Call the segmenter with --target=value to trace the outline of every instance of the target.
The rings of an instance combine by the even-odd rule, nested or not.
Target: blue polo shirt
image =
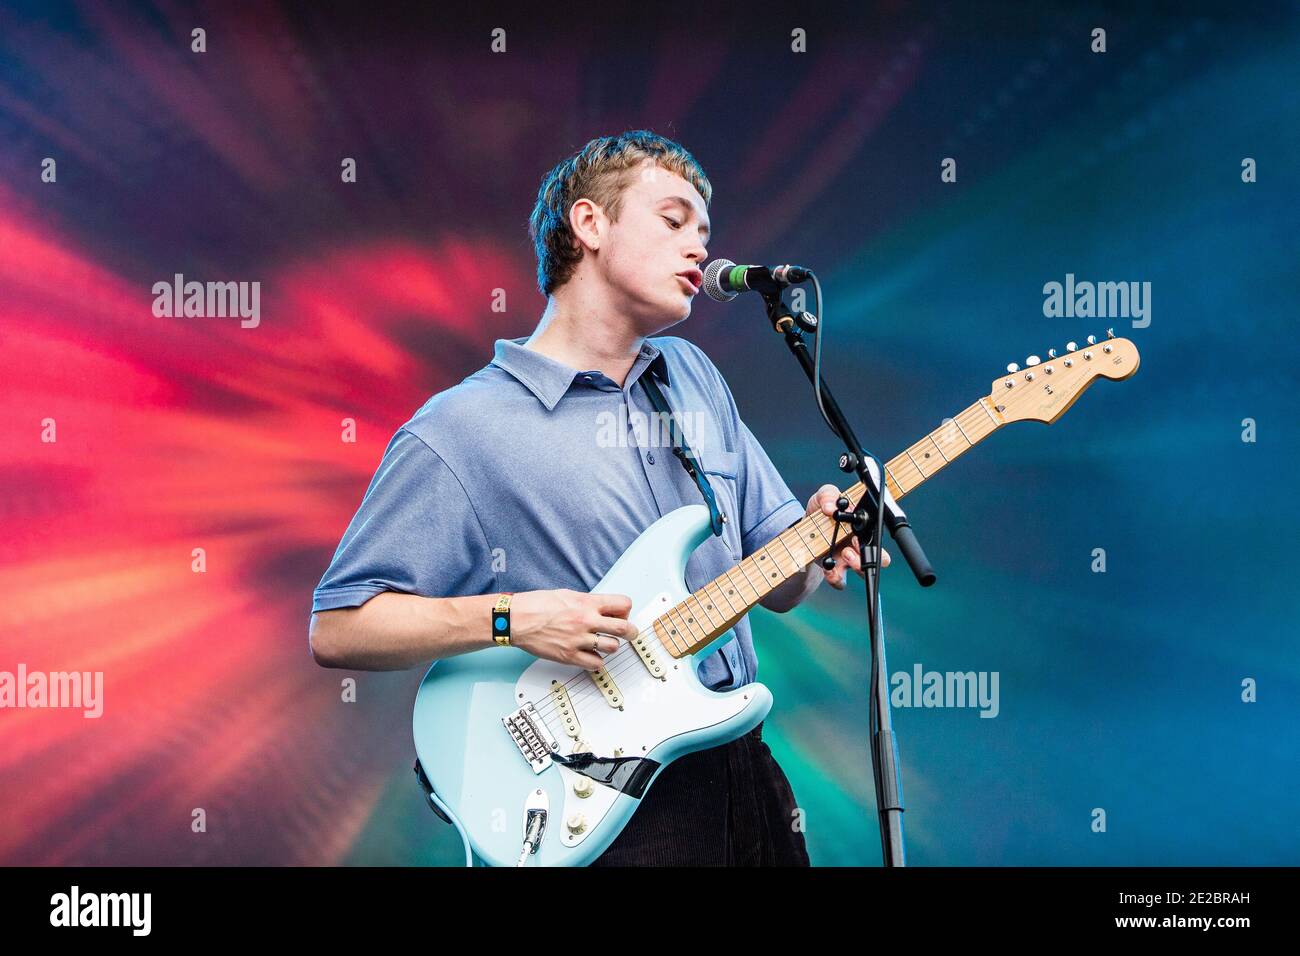
[[[313,597],[313,611],[359,606],[386,589],[436,598],[562,588],[590,592],[619,557],[651,523],[680,506],[704,502],[701,493],[672,452],[670,438],[638,380],[653,373],[729,519],[721,537],[712,535],[690,556],[685,583],[694,591],[734,566],[806,513],[740,416],[732,394],[717,368],[698,347],[676,336],[647,338],[622,387],[597,370],[576,370],[523,346],[527,338],[497,340],[493,361],[455,386],[433,396],[396,432]],[[758,666],[747,617],[734,625],[734,638],[700,663],[698,673],[704,685],[721,690],[754,681]]]

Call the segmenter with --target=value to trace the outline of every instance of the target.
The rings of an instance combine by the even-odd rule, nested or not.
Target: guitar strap
[[[652,373],[648,369],[640,376],[640,381],[652,405],[669,423],[673,452],[698,487],[709,509],[713,533],[718,536],[722,535],[722,525],[729,519],[718,508],[713,488],[702,474],[698,460],[686,442],[684,433],[678,441],[678,424],[664,396],[653,379]]]

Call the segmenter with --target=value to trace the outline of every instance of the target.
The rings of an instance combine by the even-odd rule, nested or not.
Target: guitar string
[[[604,660],[608,663],[604,664],[605,671],[616,685],[620,676],[626,681],[629,671],[641,663],[639,654],[635,654],[635,649],[628,646],[612,651]],[[977,403],[961,411],[951,420],[959,426],[958,431],[967,443],[966,447],[954,449],[955,455],[958,456],[974,445],[976,441],[982,440],[990,434],[992,430],[988,432],[979,433],[974,424],[982,419],[976,413]],[[592,679],[581,690],[569,692],[570,704],[576,709],[580,702],[584,703],[594,698],[604,700],[604,694]],[[940,468],[951,461],[934,435],[948,426],[945,425],[931,433],[910,447],[904,454],[910,461],[912,457],[910,453],[913,449],[919,450],[924,443],[928,441],[932,442],[936,448],[945,459],[941,462],[935,462]],[[553,715],[560,705],[552,693],[548,693],[549,702],[537,711],[544,718]],[[565,690],[569,691],[572,685],[583,680],[583,673],[579,673],[564,684]],[[951,445],[955,436],[951,430],[947,436],[943,436],[943,445]],[[651,632],[654,636],[655,641],[667,653],[667,648],[659,638],[652,625]],[[912,470],[917,473],[923,482],[928,477],[919,467],[914,465]],[[977,431],[978,437],[974,442],[969,437],[969,433],[965,430],[968,424],[972,430]],[[897,475],[897,469],[890,468],[890,472],[895,475],[895,483],[899,485],[901,492],[902,486]],[[729,571],[718,577],[722,578],[740,568],[739,563]],[[685,601],[672,609],[678,611],[691,609],[684,607]],[[772,543],[777,541],[782,536],[778,535],[764,547],[770,547]],[[782,547],[789,553],[791,547],[781,540]],[[654,621],[663,621],[667,616],[666,612]],[[691,596],[701,600],[695,596],[705,589],[701,588],[700,591],[693,592]],[[718,578],[716,578],[708,584],[717,585]],[[748,577],[742,569],[742,575],[748,583]],[[619,691],[626,697],[626,692],[620,686]],[[800,543],[803,547],[807,547],[800,536]],[[656,680],[649,672],[645,671],[646,675]],[[914,488],[919,486],[920,481],[910,487]],[[896,456],[896,460],[903,458],[903,455]],[[799,560],[791,554],[791,558],[795,561]],[[751,582],[750,587],[757,593]],[[617,659],[621,656],[625,658],[621,661]],[[630,655],[626,654],[627,651],[631,651]],[[585,674],[591,675],[583,669]],[[819,532],[824,537],[824,532]],[[720,591],[722,586],[718,585]],[[928,454],[922,451],[923,455]],[[732,610],[736,610],[733,605]]]
[[[640,656],[636,654],[635,649],[628,645],[610,653],[604,660],[608,663],[604,665],[606,673],[616,685],[620,676],[624,678],[625,683],[628,679],[629,671],[641,664]],[[958,431],[967,443],[966,447],[956,449],[954,453],[958,456],[974,445],[976,441],[982,440],[990,434],[995,429],[979,434],[975,441],[971,441],[965,428],[968,424],[975,431],[974,422],[980,421],[981,417],[977,415],[975,410],[980,404],[976,404],[960,411],[952,420],[962,426]],[[569,696],[571,704],[576,712],[579,702],[586,703],[594,698],[604,700],[604,695],[600,688],[595,684],[594,680],[589,680],[581,690],[570,692]],[[944,455],[942,447],[934,436],[948,426],[944,425],[916,443],[896,459],[906,456],[910,459],[909,453],[914,449],[918,449],[927,441],[933,442],[936,448]],[[560,705],[552,693],[547,692],[548,703],[538,710],[539,715],[545,718],[554,714]],[[590,677],[590,673],[584,669],[581,673],[577,674],[563,685],[568,692],[572,685],[583,680],[584,675]],[[651,626],[651,632],[654,636],[655,642],[667,652],[667,648],[659,638],[657,633]],[[923,481],[928,477],[919,467],[914,465],[913,469]],[[950,432],[949,436],[944,436],[944,445],[951,445],[954,435]],[[901,492],[902,486],[897,477],[897,469],[890,468],[890,472],[895,475],[895,483],[899,485]],[[939,466],[935,471],[952,460],[945,455],[944,461],[935,463]],[[782,536],[777,535],[763,547],[768,548]],[[723,577],[739,568],[739,564],[718,577]],[[641,672],[651,679],[658,680],[646,670]],[[674,610],[682,610],[685,602],[672,608]],[[667,617],[667,612],[654,620],[661,621]],[[781,545],[788,552],[790,547],[782,540]],[[627,693],[620,685],[619,690],[626,699]],[[623,661],[615,660],[621,655],[625,657]],[[920,481],[910,487],[912,488],[919,487]],[[700,591],[692,592],[692,597],[698,595]],[[708,584],[717,584],[716,578]],[[750,587],[757,592],[751,582]],[[969,421],[963,420],[964,417],[970,419]],[[744,579],[748,582],[747,574]],[[797,561],[792,554],[791,558]],[[631,651],[630,655],[625,652]],[[799,544],[803,544],[802,539]],[[689,607],[684,609],[689,611]],[[673,658],[677,660],[681,658]],[[614,662],[611,666],[610,662]]]
[[[658,680],[653,674],[650,674],[649,670],[643,670],[641,664],[641,657],[632,646],[628,645],[616,650],[612,650],[606,659],[607,663],[627,650],[633,653],[624,661],[615,664],[615,670],[610,670],[610,665],[606,664],[606,672],[616,684],[621,675],[626,681],[629,670],[637,669],[632,672],[641,672],[651,679]],[[569,700],[576,711],[578,702],[583,702],[591,700],[594,697],[601,701],[604,697],[603,693],[594,680],[591,680],[579,691],[569,693]],[[549,700],[543,707],[537,709],[539,715],[542,715],[543,718],[548,717],[560,708],[559,702],[555,700],[555,697],[550,692],[546,694]],[[683,658],[674,657],[668,651],[667,647],[659,637],[658,633],[651,628],[655,640],[668,656],[677,661]],[[685,601],[682,601],[681,604],[673,606],[673,610],[680,614],[683,610],[687,615],[695,615],[694,611],[685,606]],[[569,685],[582,680],[582,674],[578,674],[564,683],[565,691],[568,691]],[[747,574],[744,579],[749,586],[750,590],[757,594],[758,590],[749,579]],[[723,578],[734,571],[741,565],[737,563],[736,566],[732,566],[731,571],[724,572],[723,576],[719,574],[719,578]],[[767,542],[767,545],[763,545],[763,548],[767,548],[781,536],[777,534],[772,540]],[[703,587],[698,591],[692,592],[692,596],[698,602],[700,598],[696,597],[699,592],[703,591]],[[669,615],[666,613],[655,619],[661,622]],[[781,544],[785,550],[789,551],[789,546],[783,541]],[[670,618],[665,624],[670,628],[673,626]],[[624,697],[627,697],[627,693],[620,687],[620,691]],[[711,597],[707,599],[711,602],[710,606],[717,603],[713,601]],[[717,579],[716,578],[707,584],[716,584]],[[735,605],[731,605],[733,613],[737,610]],[[789,556],[793,561],[797,561],[797,558],[793,558],[793,554]],[[728,631],[735,627],[735,623],[732,626],[727,628]],[[694,641],[689,641],[688,646],[694,643]],[[719,591],[723,588],[719,586]],[[749,561],[748,557],[745,561]],[[745,575],[743,571],[741,575]],[[731,604],[729,600],[727,604]],[[747,609],[744,613],[748,613]],[[689,653],[686,657],[690,657]]]
[[[603,694],[593,681],[589,683],[579,691],[570,692],[570,699],[576,708],[578,701],[589,699],[594,696],[600,696],[603,700]],[[692,616],[695,613],[685,606],[685,600],[674,607],[667,612],[654,619],[654,622],[663,622],[664,626],[669,628],[670,632],[673,627],[673,623],[668,615],[674,611],[680,614],[685,613]],[[626,650],[630,650],[634,658],[639,662],[640,658],[629,644],[610,653],[604,660],[609,661],[619,655]],[[675,660],[681,659],[672,654],[651,625],[650,633],[667,655]],[[562,685],[567,692],[573,684],[583,681],[583,674],[588,674],[591,672],[584,670],[571,678]],[[628,668],[625,666],[616,671],[609,671],[609,664],[605,664],[606,672],[610,674],[611,678],[615,678],[620,674],[626,674]],[[553,706],[549,703],[546,705],[549,709],[545,712],[539,709],[538,712],[543,716],[548,716],[553,713],[559,705],[556,701]],[[748,577],[742,573],[742,578],[757,595],[757,589],[753,586]],[[729,574],[740,568],[740,562],[737,565],[719,577],[724,577]],[[552,702],[555,700],[553,693],[548,691],[548,696]],[[716,578],[704,586],[706,587],[717,582]],[[695,590],[689,597],[694,597],[700,592]],[[694,642],[687,642],[688,647]],[[733,612],[736,610],[733,604],[732,608]],[[772,542],[769,543],[763,547],[768,547]],[[773,541],[780,536],[773,537]],[[680,648],[676,648],[678,651],[683,650]],[[704,590],[702,587],[700,591]]]
[[[616,670],[610,671],[608,662],[605,666],[606,672],[610,675],[611,679],[615,679],[621,675],[626,675],[631,667],[635,666],[640,664],[640,657],[629,644],[610,653],[604,660],[608,661],[612,660],[628,649],[632,652],[631,657],[627,659],[627,663],[620,667],[616,666]],[[576,710],[578,702],[588,700],[593,697],[604,698],[603,693],[593,680],[587,683],[581,690],[570,693],[570,700]],[[674,623],[668,617],[669,613],[676,611],[680,614],[684,613],[689,616],[697,613],[685,606],[685,600],[663,614],[653,620],[656,622],[663,622],[665,626],[670,629],[670,633]],[[538,714],[544,717],[552,715],[560,705],[555,699],[553,693],[548,691],[548,696],[550,699],[546,705],[542,705],[548,709],[544,710],[538,708]],[[659,637],[658,633],[652,627],[650,631],[656,642],[673,660],[680,660],[681,658],[674,656]],[[590,674],[585,668],[583,672],[576,675],[562,685],[567,692],[574,683],[582,681],[583,673]],[[742,571],[742,578],[757,595],[759,590],[753,586],[748,577]],[[740,568],[742,562],[736,565],[731,569],[718,577],[723,578]],[[695,596],[705,589],[701,588],[690,595],[690,597],[695,597],[698,603],[699,598]],[[764,548],[768,547],[781,536],[777,534]],[[717,584],[718,578],[716,578],[704,586],[706,587]],[[654,680],[659,680],[655,678],[647,670],[645,673]],[[737,610],[733,604],[731,607],[732,613]],[[687,647],[696,642],[692,641],[687,643]],[[789,547],[782,543],[788,552]],[[741,614],[748,613],[748,608]],[[726,629],[728,630],[733,629],[734,625]],[[704,634],[709,634],[707,630]],[[680,651],[681,647],[676,649]]]
[[[913,472],[920,476],[921,482],[911,485],[906,491],[913,489],[929,477],[912,460],[911,452],[918,449],[926,442],[932,442],[943,457],[943,461],[936,462],[937,466],[935,472],[953,460],[947,457],[942,446],[935,437],[937,433],[949,427],[945,424],[927,435],[911,446],[889,463],[884,464],[887,471],[895,477],[895,484],[899,485],[900,492],[904,490],[902,484],[898,479],[898,473],[904,464],[910,464]],[[960,425],[957,431],[967,443],[965,447],[955,449],[957,457],[993,432],[996,428],[980,433],[973,442],[969,437],[965,426],[970,426],[972,431],[980,431],[974,427],[974,422],[989,421],[988,415],[981,416],[976,413],[976,409],[981,409],[982,403],[978,401],[972,405],[960,411],[951,421]],[[606,673],[617,683],[616,678],[622,675],[625,679],[634,664],[641,664],[641,657],[630,644],[626,644],[603,658],[606,662],[604,666]],[[571,686],[583,680],[584,676],[591,678],[591,671],[583,670],[567,681],[562,685],[569,694],[570,702],[575,710],[579,701],[588,701],[594,698],[604,699],[604,694],[592,679],[579,691],[570,691]],[[544,718],[551,716],[560,707],[559,702],[555,698],[553,692],[547,692],[548,704],[543,706],[547,709],[538,708],[538,714]],[[649,631],[657,645],[672,657],[655,630],[652,622]],[[741,567],[742,561],[728,571],[718,576],[720,578],[732,573]],[[944,445],[951,445],[954,435],[950,432],[948,436],[944,436]],[[742,579],[749,583],[751,589],[757,593],[757,589],[750,582],[742,569]],[[772,540],[762,547],[766,548],[780,539],[782,535],[776,535]],[[666,612],[653,620],[656,622],[665,620],[670,612]],[[699,601],[698,594],[705,589],[701,588],[689,595]],[[671,609],[679,611],[684,607],[685,601]],[[718,578],[715,578],[704,587],[717,584]],[[782,547],[789,553],[789,546],[781,540]],[[645,675],[651,679],[658,680],[646,670]],[[892,467],[893,463],[902,459],[897,468]],[[616,660],[621,654],[626,660],[620,661]],[[610,662],[614,662],[614,670],[610,670]],[[807,547],[800,538],[800,544]],[[791,554],[792,560],[798,560]],[[674,661],[682,659],[674,657]]]

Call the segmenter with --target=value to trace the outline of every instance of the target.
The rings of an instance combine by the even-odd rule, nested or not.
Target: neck
[[[616,311],[599,309],[592,305],[569,305],[553,295],[549,300],[539,324],[524,346],[579,371],[598,370],[621,385],[635,362],[645,338],[620,318]]]
[[[807,566],[827,555],[852,532],[842,525],[837,534],[834,519],[819,512],[798,521],[731,569],[710,582],[653,622],[654,632],[669,654],[678,658],[701,651],[713,643],[765,597],[791,577],[803,574]],[[983,398],[885,464],[885,479],[892,497],[900,499],[1005,423]],[[852,511],[866,490],[860,481],[845,491]]]

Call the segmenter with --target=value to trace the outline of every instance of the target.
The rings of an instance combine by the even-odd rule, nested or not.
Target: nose
[[[707,259],[708,254],[706,249],[702,242],[697,241],[688,248],[685,253],[686,257],[694,262],[697,266]]]

